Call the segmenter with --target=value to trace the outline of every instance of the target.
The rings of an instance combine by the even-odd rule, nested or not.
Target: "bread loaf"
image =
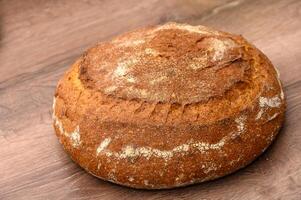
[[[156,189],[177,187],[214,179],[231,173],[247,165],[263,152],[272,142],[279,130],[284,119],[285,101],[279,75],[267,57],[255,47],[240,36],[219,31],[203,26],[191,26],[186,24],[168,23],[160,26],[144,28],[118,36],[110,41],[100,43],[86,51],[71,67],[60,80],[56,89],[53,105],[53,116],[55,132],[66,151],[72,159],[88,172],[101,179],[135,188]]]

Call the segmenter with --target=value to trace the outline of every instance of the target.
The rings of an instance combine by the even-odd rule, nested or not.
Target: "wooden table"
[[[295,0],[157,0],[130,0],[126,1],[106,0],[93,1],[89,0],[26,0],[1,0],[0,5],[0,153],[0,199],[141,199],[248,199],[252,200],[265,199],[301,200],[301,33],[301,0]],[[51,125],[51,112],[52,98],[57,81],[72,62],[88,47],[126,31],[143,26],[163,23],[169,21],[173,21],[207,25],[230,32],[241,34],[263,51],[279,69],[284,86],[288,104],[285,125],[276,141],[260,158],[244,169],[232,175],[210,182],[178,189],[155,191],[134,190],[99,180],[86,173],[69,159],[58,142]]]

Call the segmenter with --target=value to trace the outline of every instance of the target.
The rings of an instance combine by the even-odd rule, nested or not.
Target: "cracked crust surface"
[[[53,116],[56,133],[71,158],[90,173],[102,179],[131,187],[151,189],[170,188],[211,180],[233,172],[249,163],[264,151],[276,136],[284,118],[285,101],[278,73],[266,56],[240,36],[222,32],[201,26],[192,26],[184,24],[169,23],[161,26],[145,28],[121,35],[111,41],[98,44],[84,53],[72,66],[59,81],[55,95]]]

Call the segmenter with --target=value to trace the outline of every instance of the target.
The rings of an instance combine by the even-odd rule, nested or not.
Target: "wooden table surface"
[[[0,0],[0,161],[0,199],[134,199],[213,199],[248,199],[252,200],[265,199],[301,200],[301,66],[301,0],[153,0],[101,0],[97,1],[89,0]],[[186,22],[194,25],[199,24],[211,26],[226,31],[241,34],[263,51],[279,69],[284,86],[288,104],[285,124],[273,145],[258,159],[243,170],[215,181],[177,189],[156,191],[134,190],[99,180],[86,173],[65,154],[54,133],[51,123],[51,105],[56,83],[63,73],[85,49],[100,41],[106,40],[118,34],[146,25],[160,24],[169,21]]]

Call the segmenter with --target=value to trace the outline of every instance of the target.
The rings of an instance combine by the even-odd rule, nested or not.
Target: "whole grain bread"
[[[94,176],[119,184],[137,188],[156,189],[177,187],[214,179],[231,173],[245,166],[256,158],[272,143],[284,119],[285,101],[279,75],[267,57],[256,48],[240,36],[219,31],[203,26],[191,26],[186,24],[168,23],[160,26],[144,28],[119,36],[108,42],[103,42],[88,50],[75,62],[58,83],[53,104],[53,117],[55,131],[64,148],[74,161]]]

